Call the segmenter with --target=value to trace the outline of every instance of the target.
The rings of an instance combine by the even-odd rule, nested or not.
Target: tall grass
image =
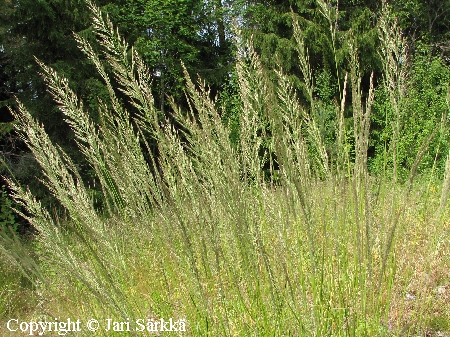
[[[428,289],[436,285],[433,281],[414,277],[414,284],[406,277],[414,270],[405,251],[412,248],[439,271],[449,263],[439,258],[448,236],[438,234],[443,216],[417,218],[416,195],[420,190],[412,186],[414,171],[406,188],[396,183],[378,182],[367,173],[367,153],[373,92],[372,79],[368,96],[363,97],[356,42],[350,37],[348,41],[352,67],[341,86],[341,101],[336,104],[336,154],[334,158],[327,152],[314,115],[313,81],[300,26],[294,20],[294,32],[310,107],[301,106],[294,90],[280,69],[276,85],[267,80],[256,53],[249,45],[239,45],[237,69],[242,106],[238,147],[233,147],[229,140],[230,129],[221,122],[221,107],[212,101],[204,82],[194,83],[186,70],[186,94],[190,110],[182,110],[172,100],[171,119],[166,121],[155,106],[149,83],[150,74],[140,56],[124,42],[107,18],[91,4],[95,29],[103,47],[104,65],[86,40],[76,35],[79,46],[96,66],[108,89],[110,103],[100,103],[101,125],[95,125],[65,78],[41,63],[49,89],[74,132],[80,149],[95,172],[103,194],[104,206],[102,210],[95,208],[76,166],[62,149],[52,143],[42,127],[19,102],[16,113],[18,128],[43,170],[43,181],[67,212],[64,218],[53,217],[28,190],[9,181],[13,197],[27,210],[23,214],[39,232],[34,243],[36,252],[28,257],[18,241],[2,236],[2,253],[17,264],[34,283],[45,302],[43,313],[47,319],[73,317],[122,320],[184,318],[188,323],[186,336],[377,336],[409,335],[429,328],[419,317],[433,305],[409,309],[410,287]],[[400,125],[403,76],[391,61],[400,33],[386,13],[381,20],[380,31],[386,63],[385,82],[391,88],[393,108],[397,110],[395,125]],[[271,164],[271,176],[278,179],[267,179],[261,170],[270,158],[260,156],[263,145],[273,152],[279,167],[278,173]],[[343,120],[347,92],[350,88],[354,125],[347,131]],[[120,89],[138,112],[133,116],[122,106],[114,90]],[[394,168],[398,137],[396,127],[386,156],[393,156]],[[447,172],[439,209],[443,215],[449,187]],[[158,143],[158,157],[150,150],[149,139]],[[404,240],[413,234],[422,235],[427,227],[428,237]],[[354,136],[354,155],[346,138],[349,134]],[[97,335],[113,336],[114,332],[99,330]],[[330,16],[330,34],[335,37],[335,27]],[[405,312],[412,315],[407,323],[403,320]],[[110,76],[120,87],[114,89]],[[130,330],[129,335],[142,335]]]

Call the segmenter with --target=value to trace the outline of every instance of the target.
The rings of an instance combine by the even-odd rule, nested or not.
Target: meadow
[[[440,174],[435,167],[423,173],[418,170],[436,132],[424,138],[407,174],[400,173],[402,109],[406,101],[407,72],[397,61],[402,52],[400,32],[387,14],[379,23],[385,66],[384,79],[391,122],[391,135],[385,149],[384,174],[370,174],[367,165],[374,90],[373,81],[363,95],[356,42],[348,39],[352,67],[342,84],[341,100],[334,105],[335,123],[333,150],[328,149],[315,116],[321,106],[314,98],[312,74],[300,27],[294,25],[308,106],[303,105],[280,68],[276,85],[269,81],[251,44],[237,40],[237,71],[241,112],[238,124],[239,136],[235,144],[229,140],[233,125],[223,122],[221,107],[211,97],[203,81],[193,82],[186,70],[186,95],[191,109],[187,112],[172,104],[171,120],[160,117],[148,85],[149,72],[141,58],[123,41],[108,19],[92,6],[94,26],[103,47],[102,61],[87,41],[77,35],[77,42],[101,75],[109,90],[110,102],[101,102],[99,126],[94,123],[66,79],[42,63],[41,67],[50,92],[70,123],[81,151],[95,173],[95,183],[101,194],[101,206],[92,199],[92,186],[82,179],[75,163],[51,139],[21,104],[15,113],[18,128],[42,169],[44,183],[65,210],[57,214],[43,207],[30,191],[9,180],[13,198],[23,207],[22,214],[40,233],[27,243],[2,232],[0,270],[0,332],[2,336],[22,335],[6,328],[7,321],[15,317],[20,322],[81,320],[82,330],[70,335],[93,336],[85,325],[92,317],[101,322],[95,336],[144,336],[169,334],[187,336],[450,336],[450,222],[447,201],[450,190],[450,158]],[[154,322],[169,319],[186,321],[186,332],[136,331],[138,319]],[[112,69],[115,81],[138,113],[132,117],[118,99],[107,69]],[[108,321],[131,322],[128,331],[107,331]],[[343,123],[347,106],[352,106],[352,124]],[[436,130],[446,128],[446,116],[442,116]],[[158,156],[151,150],[150,139],[158,144]]]

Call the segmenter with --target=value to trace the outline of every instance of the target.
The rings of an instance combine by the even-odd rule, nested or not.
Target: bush
[[[426,49],[421,53],[417,51],[408,73],[409,79],[401,105],[402,122],[398,142],[398,161],[400,174],[405,180],[413,165],[416,157],[422,145],[428,142],[427,150],[424,154],[417,173],[426,172],[437,169],[437,176],[443,176],[448,148],[448,128],[446,123],[448,112],[447,93],[450,82],[450,70],[441,59],[430,55],[431,51]],[[385,87],[379,87],[376,92],[376,97],[374,105],[373,128],[371,135],[371,143],[375,148],[375,154],[370,160],[370,171],[376,174],[382,174],[386,159],[385,155],[386,149],[392,140],[392,124],[395,119],[389,100],[389,96]],[[391,160],[387,165],[392,169]]]

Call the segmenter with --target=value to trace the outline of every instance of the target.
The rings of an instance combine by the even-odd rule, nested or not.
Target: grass
[[[240,254],[235,235],[226,229],[233,227],[228,223],[217,223],[216,239],[221,250],[219,262],[214,254],[216,248],[199,234],[196,242],[192,244],[193,256],[188,256],[176,242],[168,226],[172,220],[159,217],[149,218],[145,227],[133,229],[138,233],[126,244],[135,245],[126,254],[127,286],[122,295],[140,311],[138,318],[185,318],[189,325],[185,335],[220,335],[235,336],[260,335],[411,336],[439,336],[438,332],[449,334],[448,322],[450,287],[449,221],[434,222],[432,211],[424,212],[424,196],[428,191],[418,188],[413,191],[398,226],[398,231],[384,276],[380,274],[383,253],[382,248],[388,234],[392,216],[390,186],[384,186],[373,201],[372,249],[369,258],[359,263],[357,254],[355,224],[348,187],[343,187],[338,196],[331,184],[319,183],[313,189],[314,217],[319,225],[314,234],[318,258],[318,271],[314,272],[309,254],[306,229],[302,219],[295,216],[289,205],[292,201],[283,188],[266,190],[248,211],[260,229],[260,235],[246,248],[247,260]],[[70,284],[47,270],[46,277],[48,282],[40,301],[34,289],[21,288],[18,274],[11,273],[1,291],[11,290],[10,296],[2,297],[2,305],[11,307],[2,314],[2,322],[11,317],[30,319],[44,313],[46,317],[79,318],[85,322],[91,318],[109,317],[113,312],[106,310],[93,298],[84,293],[83,285]],[[439,205],[439,193],[432,190],[427,202],[427,208]],[[185,216],[195,222],[196,212],[186,205]],[[399,188],[400,202],[407,193]],[[155,234],[159,231],[168,231],[162,236]],[[122,224],[128,232],[131,224]],[[368,274],[370,260],[372,276]],[[379,289],[379,277],[382,281]]]
[[[94,124],[66,80],[44,64],[42,70],[52,94],[74,131],[81,151],[96,173],[103,196],[103,210],[96,208],[87,188],[71,159],[49,140],[43,129],[19,102],[15,116],[19,122],[17,126],[43,170],[43,181],[67,213],[64,217],[53,216],[25,189],[9,181],[14,199],[27,210],[27,218],[40,233],[28,247],[3,235],[0,248],[5,260],[2,267],[12,262],[34,282],[31,287],[20,289],[15,271],[8,272],[0,290],[5,295],[0,298],[2,335],[7,334],[4,323],[15,315],[23,321],[80,319],[84,327],[77,335],[93,335],[84,326],[92,317],[100,321],[99,336],[152,335],[147,331],[136,331],[132,323],[130,331],[105,331],[108,319],[124,322],[137,320],[184,319],[187,325],[185,336],[423,336],[448,334],[449,250],[448,213],[444,207],[450,184],[430,181],[416,184],[415,171],[427,144],[421,147],[407,183],[401,185],[394,171],[393,180],[369,176],[366,163],[372,95],[366,101],[361,97],[359,69],[355,62],[337,105],[336,158],[330,157],[313,116],[316,104],[303,108],[281,70],[277,86],[267,81],[256,54],[249,45],[238,45],[237,66],[242,107],[238,145],[229,142],[230,129],[222,123],[220,111],[201,82],[194,84],[186,71],[186,93],[191,109],[185,112],[172,103],[172,117],[181,127],[176,129],[160,117],[154,106],[145,63],[120,38],[107,18],[92,6],[94,27],[104,48],[103,57],[114,70],[115,80],[137,110],[134,118],[121,106],[102,63],[89,44],[79,36],[75,38],[97,68],[109,91],[111,105],[100,104],[101,125]],[[385,80],[399,90],[392,92],[391,101],[397,110],[402,106],[402,72],[388,68]],[[354,117],[353,132],[346,131],[343,121],[347,85],[351,86]],[[276,156],[279,170],[271,170],[269,177],[277,176],[276,184],[261,171],[269,158],[260,158],[261,147]],[[301,29],[295,25],[302,72],[310,79],[307,51],[301,43]],[[150,137],[158,143],[159,157],[143,153]],[[384,35],[386,55],[392,55],[396,36]],[[397,133],[386,153],[395,164]],[[345,136],[352,134],[356,144],[354,154]],[[357,62],[357,49],[353,40],[351,60]],[[306,92],[312,94],[312,81],[306,81]]]

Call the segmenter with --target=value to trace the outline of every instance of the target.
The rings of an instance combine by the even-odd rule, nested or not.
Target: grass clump
[[[230,142],[231,129],[222,122],[221,111],[202,82],[194,83],[186,70],[186,95],[190,109],[184,111],[172,102],[171,119],[164,120],[155,106],[148,82],[150,77],[142,59],[120,37],[110,22],[96,7],[91,5],[94,27],[102,44],[104,65],[85,39],[76,36],[79,46],[96,66],[108,89],[110,104],[100,102],[101,125],[95,125],[66,80],[45,65],[41,65],[51,93],[74,131],[81,151],[91,165],[103,195],[103,210],[96,208],[76,166],[60,147],[53,145],[42,127],[19,102],[16,114],[20,131],[43,171],[43,181],[65,210],[66,218],[52,216],[29,191],[9,181],[13,199],[26,209],[24,216],[40,232],[34,241],[36,257],[27,255],[18,242],[2,235],[2,251],[22,269],[45,300],[41,305],[42,319],[97,318],[102,326],[97,335],[151,335],[150,331],[136,331],[136,320],[183,319],[187,326],[185,336],[404,336],[445,328],[441,321],[449,307],[444,302],[449,281],[445,203],[448,196],[448,174],[440,197],[414,185],[415,171],[428,142],[420,148],[407,185],[397,184],[395,169],[393,182],[368,176],[367,154],[373,93],[373,83],[366,98],[362,95],[356,43],[348,39],[352,67],[342,86],[341,101],[336,103],[336,150],[330,154],[315,119],[314,89],[300,27],[294,25],[306,91],[310,96],[311,107],[302,107],[282,70],[278,71],[278,84],[267,81],[256,53],[248,44],[238,44],[237,71],[242,108],[237,145]],[[386,152],[395,168],[403,97],[401,72],[388,59],[385,80],[392,89],[390,99],[395,115],[392,143]],[[133,116],[119,103],[107,67],[114,69],[114,80],[136,110]],[[353,129],[349,133],[343,121],[348,87],[352,90]],[[395,55],[394,36],[387,32],[388,23],[381,30],[386,55]],[[107,319],[131,322],[130,331],[107,331]],[[158,156],[150,149],[150,140],[158,145]],[[271,169],[269,179],[262,169],[268,164]],[[79,335],[92,333],[84,329]]]

